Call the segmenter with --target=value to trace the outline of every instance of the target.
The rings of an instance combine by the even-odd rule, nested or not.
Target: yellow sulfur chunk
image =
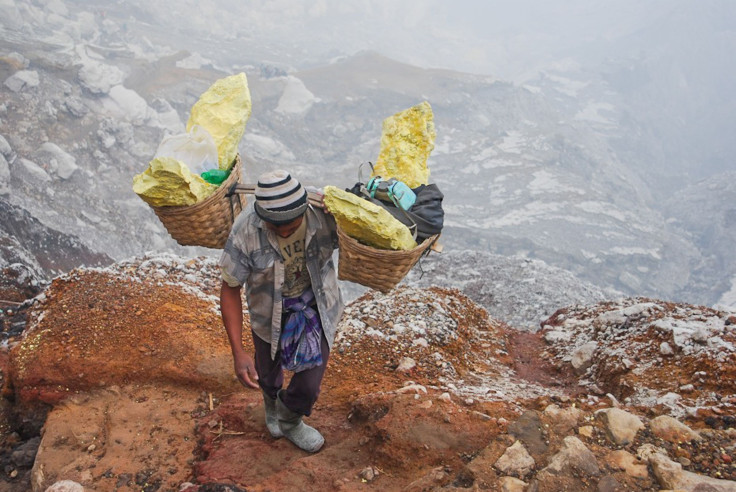
[[[179,206],[192,205],[206,198],[216,190],[218,186],[207,183],[199,175],[193,174],[185,164],[171,157],[160,157],[151,161],[148,168],[141,174],[134,176],[133,183],[133,191],[151,206]]]
[[[381,148],[372,176],[380,176],[387,179],[392,177],[405,183],[412,188],[429,183],[429,170],[427,164],[428,157],[434,148],[436,134],[431,106],[426,100],[417,105],[387,118],[383,121]]]
[[[238,145],[244,133],[246,124],[251,114],[252,104],[246,76],[243,72],[218,80],[207,90],[193,106],[186,128],[188,133],[193,125],[199,125],[207,129],[214,139],[217,146],[219,169],[228,170],[233,162],[238,151]]]
[[[338,225],[346,234],[369,246],[380,249],[401,250],[413,249],[417,245],[408,228],[383,208],[346,191],[333,186],[325,186],[324,191],[324,203],[335,218]]]

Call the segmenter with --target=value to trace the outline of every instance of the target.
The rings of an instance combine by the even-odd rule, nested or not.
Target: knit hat
[[[277,225],[288,223],[305,213],[307,206],[307,193],[300,183],[285,170],[276,170],[262,174],[259,178],[255,191],[256,200],[254,206],[255,211],[262,220]]]

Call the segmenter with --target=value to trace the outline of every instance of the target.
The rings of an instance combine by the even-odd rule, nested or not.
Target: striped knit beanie
[[[292,177],[286,170],[276,170],[262,174],[259,178],[255,191],[256,200],[254,206],[255,211],[262,220],[277,225],[288,223],[305,213],[307,206],[307,195],[306,191],[297,180]]]

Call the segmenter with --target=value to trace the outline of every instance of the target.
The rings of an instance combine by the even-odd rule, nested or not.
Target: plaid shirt
[[[271,357],[274,358],[279,345],[283,307],[282,288],[284,281],[284,265],[275,233],[269,230],[255,213],[252,203],[236,218],[219,263],[223,273],[223,279],[229,283],[234,279],[237,283],[246,287],[246,299],[250,315],[251,327],[258,337],[271,344]],[[344,303],[337,282],[337,276],[332,255],[338,244],[335,220],[321,210],[310,205],[305,213],[306,227],[306,263],[326,339],[331,349],[335,337],[337,326],[344,308]]]

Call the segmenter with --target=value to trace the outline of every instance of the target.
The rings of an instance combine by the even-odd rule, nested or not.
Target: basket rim
[[[240,178],[242,163],[239,153],[237,153],[230,174],[226,180],[218,186],[218,189],[205,199],[192,205],[172,206],[150,206],[158,214],[170,215],[189,214],[197,211],[200,209],[208,207],[210,203],[219,199],[227,193],[232,184],[238,182]]]
[[[380,254],[384,254],[390,256],[407,256],[415,253],[419,250],[426,250],[439,237],[438,233],[427,238],[415,247],[409,250],[394,250],[377,248],[363,244],[356,239],[348,235],[338,224],[337,227],[338,236],[340,240],[345,239],[351,247],[357,250],[363,250],[367,252],[376,252]]]

